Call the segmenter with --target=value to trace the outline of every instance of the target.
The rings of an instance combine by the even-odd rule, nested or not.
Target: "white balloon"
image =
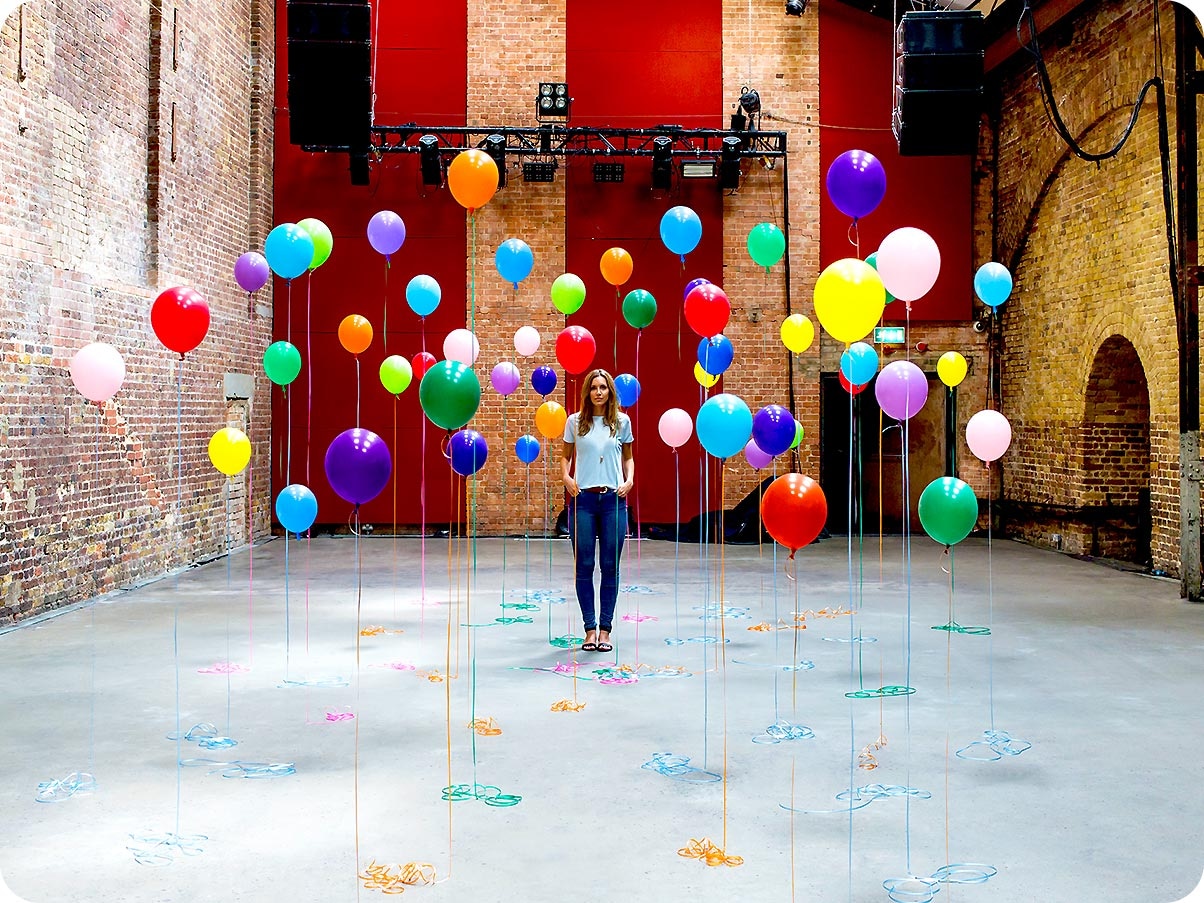
[[[443,345],[445,359],[459,362],[471,367],[475,363],[480,351],[479,342],[473,333],[467,329],[454,329],[445,339]]]
[[[514,341],[514,345],[517,352],[524,357],[528,357],[535,354],[539,347],[541,341],[539,332],[533,326],[524,326],[515,332]]]

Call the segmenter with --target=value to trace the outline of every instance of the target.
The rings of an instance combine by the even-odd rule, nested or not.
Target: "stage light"
[[[625,165],[620,162],[595,162],[593,165],[593,175],[595,183],[619,183],[624,181],[625,171]]]
[[[708,157],[687,159],[682,162],[681,169],[682,178],[714,178],[716,174],[716,159]]]
[[[672,186],[672,139],[664,135],[653,138],[652,190],[669,190]]]
[[[421,164],[421,173],[424,186],[431,187],[438,187],[442,185],[443,178],[442,165],[438,149],[438,137],[429,134],[422,136],[419,140]]]
[[[806,9],[807,4],[807,0],[786,0],[785,9],[786,15],[790,16],[799,17],[803,15]]]
[[[738,102],[742,111],[750,117],[761,112],[761,100],[757,91],[746,86],[742,88],[741,95]]]
[[[538,120],[551,119],[568,119],[572,102],[567,89],[567,83],[558,83],[544,82],[539,84],[539,88],[536,100],[536,116]]]
[[[504,136],[498,134],[488,135],[485,141],[485,151],[494,161],[498,170],[498,189],[506,186],[506,168],[505,164],[506,150],[506,141]]]
[[[721,190],[735,190],[739,188],[740,176],[741,144],[740,139],[733,136],[728,136],[723,139],[722,146],[722,157],[719,169],[719,186]]]
[[[550,183],[554,181],[557,165],[555,161],[535,161],[522,163],[523,182],[535,182]]]

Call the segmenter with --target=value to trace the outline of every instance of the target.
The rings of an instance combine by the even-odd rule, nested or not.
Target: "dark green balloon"
[[[456,430],[467,424],[475,414],[479,406],[481,394],[480,382],[475,372],[461,362],[446,360],[434,364],[424,375],[419,386],[419,398],[422,409],[433,423],[447,430]]]
[[[272,382],[281,386],[286,386],[296,379],[302,367],[302,360],[299,350],[293,345],[286,341],[278,341],[268,346],[265,352],[263,362],[265,373]]]
[[[876,270],[877,270],[877,253],[876,251],[868,255],[864,261]],[[897,299],[887,290],[885,294],[887,305]]]
[[[629,292],[625,297],[622,303],[622,311],[624,318],[628,324],[637,329],[642,329],[651,324],[655,316],[657,309],[656,301],[652,294],[642,289],[636,289]]]
[[[946,476],[933,481],[924,490],[919,499],[918,512],[921,523],[925,530],[935,541],[947,545],[954,545],[968,536],[975,526],[979,511],[977,498],[970,486],[958,478]]]

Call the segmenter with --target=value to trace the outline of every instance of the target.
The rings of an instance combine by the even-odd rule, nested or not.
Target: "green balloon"
[[[407,359],[399,355],[390,355],[382,362],[379,372],[381,383],[390,394],[399,395],[410,385],[412,378],[412,367]]]
[[[802,425],[797,420],[795,423],[795,436],[790,448],[793,449],[799,447],[804,436],[804,430]]]
[[[635,329],[643,329],[651,324],[656,314],[657,308],[655,299],[651,293],[642,289],[636,289],[629,292],[622,301],[622,314],[627,323]]]
[[[875,251],[868,256],[864,261],[867,263],[877,271],[877,252]],[[889,304],[897,299],[887,291],[885,292],[886,299],[886,303]]]
[[[925,488],[919,499],[918,512],[921,523],[927,533],[938,543],[953,545],[966,538],[975,526],[979,511],[977,498],[970,486],[958,478],[946,476],[935,480]]]
[[[293,345],[286,341],[278,341],[268,346],[265,352],[263,362],[265,373],[272,382],[281,386],[286,386],[296,379],[302,367],[302,360],[299,350]]]
[[[564,314],[569,315],[580,309],[585,299],[586,291],[584,282],[576,275],[569,273],[565,273],[555,279],[551,287],[551,298],[556,308]]]
[[[481,389],[477,375],[471,368],[458,361],[443,360],[434,365],[424,374],[419,387],[419,397],[421,406],[429,419],[438,426],[448,430],[456,430],[466,425],[476,413],[480,403]]]
[[[333,247],[333,237],[331,231],[322,221],[315,218],[306,218],[296,224],[309,235],[314,247],[313,255],[308,270],[315,270],[325,262],[330,257]]]
[[[778,227],[771,223],[759,223],[750,231],[747,242],[748,250],[753,260],[759,265],[768,269],[780,261],[784,254],[786,245],[784,235]]]

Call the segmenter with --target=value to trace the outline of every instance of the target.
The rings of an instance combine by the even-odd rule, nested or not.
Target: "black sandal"
[[[612,644],[608,642],[600,642],[595,645],[595,651],[602,653],[608,653],[613,652],[614,648]]]
[[[591,642],[584,642],[580,648],[580,651],[587,652],[594,652],[599,651],[599,647],[597,643]]]

